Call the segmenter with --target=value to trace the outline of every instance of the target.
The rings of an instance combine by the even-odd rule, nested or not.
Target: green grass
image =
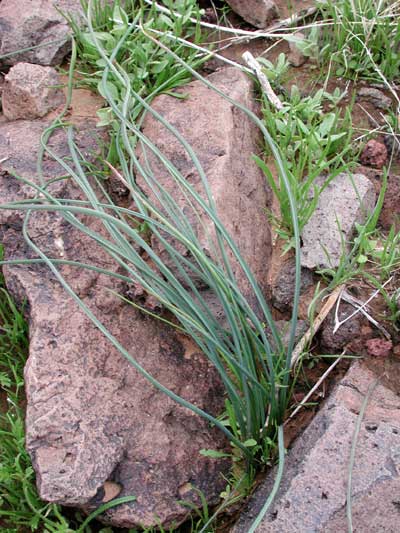
[[[337,107],[345,94],[337,88],[332,94],[320,88],[313,94],[302,96],[297,86],[292,84],[289,94],[285,94],[281,97],[282,109],[278,110],[273,107],[264,93],[262,97],[262,108],[265,123],[273,139],[285,156],[286,172],[290,181],[291,193],[294,197],[297,205],[298,224],[300,232],[314,211],[323,188],[316,186],[315,179],[321,175],[328,175],[324,188],[340,173],[347,170],[356,157],[356,151],[352,141],[353,132],[351,114],[352,105],[343,112]],[[256,161],[267,177],[270,186],[279,202],[280,217],[272,217],[279,235],[288,241],[290,247],[293,234],[293,224],[287,191],[281,179],[276,180],[265,162],[265,153],[262,158],[257,157]],[[280,54],[275,65],[262,58],[258,58],[273,87],[279,88],[289,66],[284,54]],[[266,155],[272,153],[266,145]]]
[[[388,0],[330,0],[320,4],[322,13],[326,24],[322,26],[322,53],[327,61],[332,61],[336,75],[341,76],[362,78],[382,82],[378,69],[388,81],[399,80],[400,76],[400,56],[399,52],[400,42],[400,5],[398,1]]]

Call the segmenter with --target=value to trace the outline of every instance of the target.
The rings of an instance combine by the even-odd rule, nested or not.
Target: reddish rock
[[[386,357],[390,355],[393,345],[391,341],[385,340],[381,338],[374,338],[366,341],[366,345],[367,349],[369,355],[377,357]]]
[[[262,141],[258,127],[239,109],[198,80],[183,87],[182,92],[188,96],[184,100],[165,95],[158,96],[152,104],[153,109],[180,132],[196,153],[207,177],[208,184],[220,220],[236,243],[241,253],[262,289],[267,289],[268,269],[271,253],[270,229],[266,213],[271,200],[265,177],[252,159],[252,154],[259,152]],[[172,177],[160,160],[150,149],[146,149],[146,159],[142,148],[138,152],[139,160],[174,199],[184,212],[204,250],[216,259],[215,227],[209,216],[197,207],[197,213],[193,209],[180,185]],[[204,186],[192,160],[179,140],[148,112],[141,130],[176,167],[202,198],[207,199]],[[236,68],[226,68],[212,74],[208,79],[233,99],[252,110],[256,110],[253,97],[253,82]],[[233,254],[227,249],[228,255],[232,261],[233,271],[244,294],[252,304],[255,300],[254,293],[239,264],[233,258]],[[152,244],[167,265],[179,275],[169,255],[157,240],[153,239]],[[158,203],[148,181],[139,175],[137,179],[138,184],[148,196]],[[183,245],[169,240],[190,261],[191,254]],[[206,289],[202,280],[191,273],[192,281],[202,290]]]
[[[227,2],[233,10],[245,20],[245,21],[258,28],[265,28],[270,24],[272,20],[278,16],[277,6],[273,0],[227,0]]]
[[[360,158],[361,163],[366,166],[369,166],[380,169],[383,168],[387,161],[387,157],[388,155],[386,146],[384,144],[372,139],[373,140],[368,141],[364,148]]]
[[[188,510],[180,504],[181,500],[199,503],[194,487],[201,490],[210,504],[216,503],[225,484],[222,474],[227,474],[229,461],[204,457],[200,453],[201,448],[224,449],[227,443],[221,432],[190,411],[182,408],[152,386],[108,341],[66,293],[47,267],[38,264],[30,266],[10,266],[3,269],[8,289],[20,301],[26,298],[30,333],[29,357],[25,371],[27,404],[26,423],[26,445],[34,466],[40,496],[44,500],[91,510],[114,496],[136,495],[136,500],[109,510],[100,519],[116,526],[132,528],[163,525],[167,530],[172,522],[180,523],[188,516]],[[111,333],[148,372],[170,389],[209,412],[216,414],[223,410],[223,388],[216,370],[190,341],[171,328],[142,314],[110,293],[110,289],[119,293],[124,293],[125,283],[96,272],[63,265],[59,268],[67,282]],[[37,154],[41,134],[48,123],[19,121],[0,125],[0,153],[7,159],[1,163],[0,184],[0,203],[33,196],[30,186],[20,184],[10,173],[11,169],[22,176],[35,180]],[[98,247],[94,241],[71,227],[63,217],[53,213],[34,213],[30,219],[28,231],[35,243],[51,257],[87,263],[110,270],[116,270],[115,262]],[[21,235],[22,213],[0,210],[0,233],[7,259],[34,256]],[[86,157],[96,151],[96,129],[93,122],[87,120],[79,125],[75,141]],[[75,200],[83,200],[81,189],[70,180],[59,180],[49,186],[53,194]],[[64,132],[59,131],[51,138],[51,147],[61,157],[70,157]],[[66,173],[52,158],[46,158],[43,171],[46,180]],[[105,235],[104,228],[95,220],[84,219],[91,229]]]
[[[3,91],[2,100],[3,113],[8,120],[29,119],[33,119],[42,117],[65,102],[65,97],[63,91],[59,88],[60,82],[59,76],[55,69],[27,63],[19,63],[11,68],[5,78],[5,83]]]

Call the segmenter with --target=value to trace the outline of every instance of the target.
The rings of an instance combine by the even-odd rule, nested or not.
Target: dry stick
[[[330,373],[335,367],[342,359],[342,356],[346,353],[343,351],[342,353],[332,364],[319,379],[317,382],[302,400],[296,408],[291,414],[286,421],[284,425],[286,425],[297,413],[305,404],[308,400],[320,386]]]
[[[354,304],[355,298],[353,298],[353,302],[349,302],[357,309],[344,319],[341,321],[338,320],[337,311],[335,317],[335,324],[334,328],[333,333],[336,333],[339,328],[346,322],[358,313],[363,311],[368,305],[371,300],[375,298],[380,291],[390,282],[392,281],[393,277],[391,277],[378,289],[363,303],[358,307]]]
[[[306,345],[314,336],[332,308],[335,304],[341,292],[344,288],[344,285],[340,285],[331,293],[312,325],[305,334],[296,346],[292,354],[291,363],[291,367],[295,366],[295,365],[303,352]]]
[[[389,332],[376,320],[362,307],[363,303],[359,300],[346,291],[343,291],[342,296],[341,294],[342,299],[357,309],[357,312],[361,312],[377,329],[381,331],[384,336],[389,340],[392,338]],[[335,322],[338,323],[337,313],[335,313]],[[339,324],[339,328],[345,321],[345,320]]]
[[[248,50],[242,56],[245,61],[249,66],[255,73],[259,81],[264,92],[270,101],[278,111],[282,109],[283,105],[273,90],[267,78],[263,72],[260,65],[254,57]]]

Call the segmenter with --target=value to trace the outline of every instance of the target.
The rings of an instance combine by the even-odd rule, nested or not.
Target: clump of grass
[[[41,185],[29,182],[39,195],[31,203],[17,202],[0,207],[28,211],[24,226],[24,235],[27,243],[42,261],[46,263],[71,297],[127,360],[157,388],[178,402],[211,422],[223,431],[249,464],[256,460],[263,439],[282,434],[282,423],[287,405],[291,355],[293,349],[299,287],[299,256],[297,260],[296,292],[291,334],[287,350],[283,347],[267,304],[250,270],[239,253],[237,246],[219,220],[205,173],[194,151],[176,130],[162,118],[134,88],[124,64],[118,62],[120,48],[130,35],[147,39],[170,55],[176,63],[232,103],[259,126],[272,150],[288,194],[297,251],[299,246],[296,206],[280,153],[262,122],[250,111],[231,99],[195,72],[189,64],[161,42],[154,38],[144,25],[128,25],[110,53],[97,36],[92,24],[91,2],[89,2],[88,25],[91,40],[104,63],[100,91],[107,100],[115,121],[115,144],[119,170],[113,171],[129,189],[136,209],[122,209],[108,198],[100,202],[96,186],[86,172],[86,167],[74,142],[72,129],[67,130],[70,160],[61,159],[45,144],[45,151],[62,165],[66,173],[81,189],[84,200],[78,204],[68,198],[58,199],[51,195],[43,178]],[[127,281],[136,281],[151,295],[157,298],[175,319],[174,325],[192,338],[217,369],[226,388],[227,420],[223,422],[179,397],[147,373],[73,291],[57,269],[57,261],[47,256],[29,237],[28,227],[29,213],[33,211],[54,211],[97,243],[105,253],[110,255],[124,272]],[[187,214],[137,159],[132,146],[138,142],[157,156],[188,198],[196,216],[200,213],[208,217],[213,226],[213,234],[209,236],[209,249],[213,251],[212,260],[203,248],[187,221]],[[174,135],[184,147],[195,166],[204,190],[201,195],[188,183],[178,170],[139,129],[133,110],[138,103]],[[145,224],[161,243],[179,272],[179,277],[166,266],[131,223],[132,218]],[[216,294],[224,311],[226,326],[216,319],[190,277],[193,273]],[[233,273],[229,255],[240,265],[252,288],[262,316],[257,315],[242,294]],[[154,192],[162,207],[152,204],[136,186],[135,173],[140,173]],[[102,224],[106,237],[77,220],[81,213],[95,218]],[[191,252],[190,261],[172,245],[169,237]],[[267,324],[274,338],[275,349],[270,346],[265,329]],[[279,453],[283,459],[283,439],[280,438]],[[112,88],[116,83],[121,89],[118,96]],[[139,250],[144,250],[149,258],[144,259]],[[82,269],[87,265],[76,263]]]
[[[296,200],[298,218],[297,222],[301,231],[315,209],[320,193],[337,174],[346,170],[354,154],[354,149],[351,142],[352,130],[351,109],[347,109],[344,114],[335,108],[344,96],[337,87],[332,94],[320,88],[313,94],[303,96],[296,85],[292,85],[290,93],[283,96],[281,109],[274,108],[264,94],[262,98],[264,119],[272,137],[285,155],[286,172],[290,181],[291,191]],[[279,235],[290,242],[293,235],[293,224],[287,191],[281,179],[276,180],[265,162],[257,156],[256,161],[266,175],[269,183],[279,202],[280,210],[280,219],[274,218]],[[279,82],[285,75],[289,65],[282,53],[278,58],[276,65],[262,58],[258,59],[272,84],[279,89]],[[322,187],[317,187],[315,183],[316,178],[324,174],[329,176]],[[267,145],[266,150],[270,153]]]
[[[91,24],[93,31],[83,28],[79,22],[67,16],[73,29],[78,51],[78,60],[76,72],[79,76],[78,84],[89,88],[105,96],[102,81],[103,73],[106,63],[98,50],[97,41],[110,56],[118,48],[114,59],[126,74],[134,91],[144,98],[150,95],[153,97],[161,92],[172,92],[175,88],[190,82],[191,76],[185,68],[178,64],[167,54],[137,30],[139,24],[156,35],[186,62],[196,68],[204,61],[206,55],[192,46],[201,43],[201,33],[199,24],[200,10],[195,0],[171,1],[163,2],[169,9],[169,13],[161,12],[153,5],[147,5],[138,0],[128,0],[121,5],[119,1],[111,3],[106,0],[95,0],[92,5],[91,14]],[[124,98],[124,87],[111,75],[107,81],[108,90],[112,92],[115,100],[122,102]],[[110,108],[106,107],[99,112],[101,120],[100,125],[109,125],[114,119]],[[84,12],[88,12],[88,1],[81,0]]]
[[[322,49],[324,57],[336,66],[336,76],[359,77],[381,82],[381,77],[376,73],[377,67],[389,81],[398,80],[400,76],[400,26],[399,22],[400,12],[400,2],[391,0],[329,0],[320,3],[320,8],[326,24],[321,26]]]

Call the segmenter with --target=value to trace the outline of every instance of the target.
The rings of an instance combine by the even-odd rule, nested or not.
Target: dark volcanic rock
[[[335,321],[335,309],[333,309],[325,320],[321,328],[321,343],[323,348],[329,353],[340,353],[345,347],[349,343],[362,336],[361,328],[365,320],[360,312],[347,321],[334,333]],[[341,303],[339,308],[338,317],[340,321],[344,320],[354,312],[354,307],[346,303]]]
[[[273,306],[281,312],[285,312],[292,309],[293,305],[295,282],[295,260],[290,260],[285,262],[276,277],[272,286],[272,300]],[[307,268],[302,267],[301,270],[301,285],[300,292],[302,293],[313,285],[313,273]]]
[[[161,95],[154,100],[152,107],[177,129],[195,151],[204,169],[219,218],[231,235],[262,289],[266,288],[271,251],[270,230],[266,215],[266,210],[271,200],[264,175],[251,159],[251,155],[259,151],[260,133],[256,125],[242,112],[225,99],[199,81],[195,81],[181,89],[188,97],[180,100],[167,95]],[[213,223],[204,212],[195,213],[182,190],[158,158],[148,149],[144,158],[143,148],[138,151],[139,159],[151,172],[179,205],[194,229],[203,249],[215,258],[212,247],[215,247],[215,231]],[[191,158],[176,137],[148,113],[143,123],[143,132],[171,161],[202,198],[206,198],[204,187]],[[233,67],[213,73],[208,79],[233,99],[254,110],[252,82],[246,75]],[[245,296],[253,303],[254,294],[238,263],[232,260],[234,273]],[[159,243],[153,239],[153,244],[166,264],[176,271],[169,257]],[[138,176],[138,183],[147,195],[156,201],[150,187],[142,176]],[[174,243],[175,247],[190,260],[190,253],[179,243]],[[202,290],[201,280],[192,278]]]
[[[226,461],[203,457],[199,453],[202,448],[221,449],[227,444],[221,433],[190,411],[182,408],[153,387],[112,345],[64,290],[49,269],[40,265],[28,266],[9,266],[4,269],[8,288],[20,301],[26,297],[30,329],[29,357],[25,371],[27,403],[26,428],[26,444],[35,468],[40,496],[48,501],[90,509],[101,503],[111,492],[120,496],[135,495],[136,501],[110,509],[101,519],[121,527],[155,526],[159,522],[165,525],[184,520],[188,512],[178,501],[196,501],[198,497],[192,487],[202,490],[210,503],[215,502],[225,482],[221,475],[230,466]],[[65,279],[88,307],[138,362],[157,379],[176,393],[212,413],[219,413],[223,406],[223,390],[216,371],[193,344],[170,327],[144,316],[112,294],[109,289],[122,293],[122,282],[94,272],[65,265],[59,268]],[[46,123],[21,121],[0,126],[0,153],[8,159],[1,164],[1,203],[34,195],[31,187],[19,184],[9,173],[11,169],[23,176],[35,179],[36,159],[40,136]],[[31,217],[27,227],[32,240],[52,258],[77,260],[111,270],[116,268],[111,258],[99,249],[95,242],[71,227],[60,215],[52,213],[35,213]],[[0,227],[8,259],[34,256],[21,237],[22,213],[1,210]],[[94,126],[86,121],[80,125],[76,141],[86,156],[96,147]],[[50,186],[54,194],[74,199],[82,198],[81,190],[70,180],[61,180]],[[68,154],[64,134],[59,131],[51,140],[52,148],[62,157]],[[48,158],[44,165],[44,178],[65,175],[65,170]],[[98,221],[86,219],[92,230],[105,234]]]

